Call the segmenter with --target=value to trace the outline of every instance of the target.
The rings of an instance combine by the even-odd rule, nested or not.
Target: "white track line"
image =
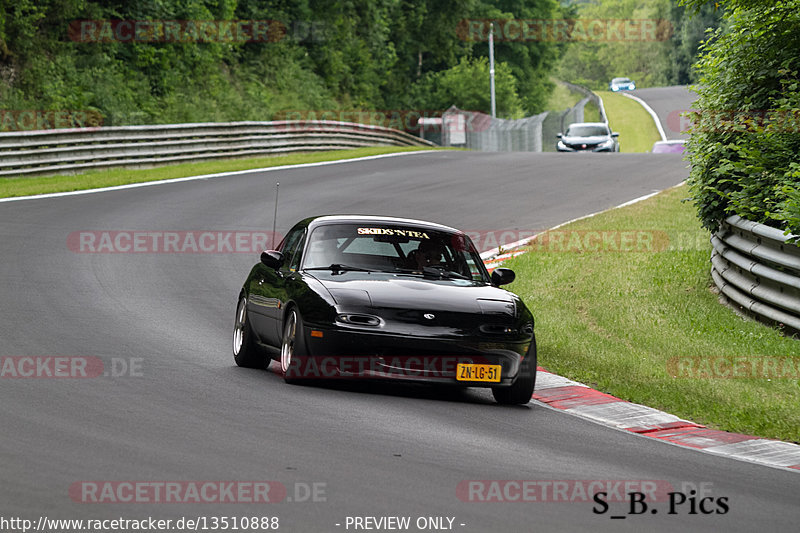
[[[655,191],[607,209],[575,218],[559,224],[530,237],[480,253],[480,257],[485,261],[489,260],[500,253],[500,248],[502,248],[504,253],[511,250],[524,246],[528,244],[544,233],[554,230],[574,222],[592,217],[616,209],[622,208],[648,199],[664,191],[673,189],[684,184],[684,181],[666,189]]]
[[[626,97],[634,100],[644,107],[646,111],[650,114],[655,123],[662,141],[666,141],[667,139],[665,132],[657,115],[651,107],[642,99],[625,92],[621,92],[621,94]]]

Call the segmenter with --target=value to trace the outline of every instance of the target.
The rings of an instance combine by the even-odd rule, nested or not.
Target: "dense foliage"
[[[463,108],[488,111],[488,70],[485,59],[488,47],[485,40],[467,38],[458,30],[468,20],[496,18],[559,18],[562,12],[557,0],[148,0],[134,2],[113,0],[0,0],[0,109],[69,110],[98,110],[107,125],[122,124],[269,119],[284,110],[389,109],[443,110],[453,104]],[[549,75],[558,57],[559,44],[550,42],[497,42],[498,108],[502,116],[541,112],[552,88]],[[77,39],[70,26],[85,21],[215,21],[238,20],[273,21],[269,38],[259,42],[231,39],[149,40]]]
[[[698,48],[708,28],[718,28],[722,23],[722,10],[712,3],[700,6],[696,9],[688,9],[677,0],[604,0],[600,2],[579,3],[572,7],[570,16],[580,20],[610,22],[627,19],[635,23],[645,21],[656,25],[656,32],[634,32],[630,38],[620,38],[612,33],[610,38],[571,43],[557,69],[558,78],[599,90],[605,89],[613,77],[626,76],[632,78],[641,87],[687,84],[697,81],[691,66],[696,59]]]
[[[728,32],[714,32],[713,38],[702,46],[702,56],[697,65],[701,78],[697,89],[699,97],[691,138],[688,145],[692,166],[690,181],[693,198],[705,227],[715,231],[721,219],[732,214],[800,234],[800,77],[800,0],[728,0],[723,2],[727,9]],[[701,0],[686,0],[690,7],[697,8],[706,3]]]

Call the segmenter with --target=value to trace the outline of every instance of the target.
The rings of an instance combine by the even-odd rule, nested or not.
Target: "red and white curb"
[[[509,259],[526,253],[525,249],[512,252],[494,256],[491,260],[484,261],[485,266],[490,273],[502,263]]]
[[[711,429],[650,407],[628,402],[601,392],[579,383],[549,372],[539,366],[533,399],[549,407],[608,426],[704,452],[773,467],[796,470],[800,470],[800,445]]]

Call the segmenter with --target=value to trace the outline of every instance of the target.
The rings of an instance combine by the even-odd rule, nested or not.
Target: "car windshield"
[[[478,253],[469,237],[461,233],[450,233],[424,228],[392,224],[364,222],[352,224],[326,224],[315,228],[310,235],[302,268],[306,270],[330,270],[334,272],[351,271],[374,271],[488,282],[488,276]]]
[[[566,136],[577,137],[599,136],[608,135],[608,129],[602,125],[575,125],[573,124],[567,128]]]
[[[631,80],[628,78],[616,78],[612,81],[615,83],[629,83]]]

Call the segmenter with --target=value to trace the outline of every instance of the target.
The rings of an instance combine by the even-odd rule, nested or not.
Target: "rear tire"
[[[265,368],[265,360],[254,339],[254,335],[251,328],[247,314],[247,300],[245,295],[241,295],[238,303],[233,333],[233,355],[236,363],[239,367],[252,368]]]
[[[525,405],[530,401],[534,390],[537,370],[537,360],[535,342],[529,348],[529,353],[521,363],[519,374],[517,378],[510,387],[496,388],[492,388],[492,393],[497,403],[504,405]]]

